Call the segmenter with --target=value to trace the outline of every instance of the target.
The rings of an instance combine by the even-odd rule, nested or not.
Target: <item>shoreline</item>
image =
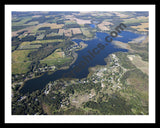
[[[33,77],[29,78],[27,78],[23,81],[17,82],[12,83],[12,87],[13,86],[20,83],[20,87],[19,87],[18,91],[22,89],[26,81],[27,82],[29,80],[30,80],[43,76],[45,73],[52,74],[57,71],[60,70],[65,70],[69,68],[73,63],[74,65],[74,63],[77,59],[78,58],[78,54],[74,51],[72,52],[73,58],[73,59],[71,63],[67,66],[64,66],[58,69],[53,70],[55,71],[49,71],[51,70],[47,71],[41,73],[43,74],[37,76],[33,75],[35,73],[32,73]],[[82,49],[79,50],[81,50],[85,48],[84,46]]]
[[[57,71],[60,70],[65,70],[70,68],[70,66],[74,64],[78,57],[78,53],[77,55],[76,51],[82,50],[88,46],[88,44],[87,44],[82,41],[78,43],[80,44],[79,45],[82,47],[78,49],[73,49],[75,50],[71,51],[73,59],[69,65],[67,66],[63,66],[59,68],[54,70],[55,71],[49,71],[51,70],[47,71],[41,73],[43,74],[36,76],[35,77],[34,72],[32,75],[34,76],[30,78],[27,78],[23,81],[21,81],[22,83],[21,82],[19,90],[22,89],[25,84],[26,81],[34,79],[42,76],[46,73],[48,73],[52,74]],[[134,52],[135,51],[131,49],[129,44],[128,43],[124,43],[119,41],[113,41],[113,44],[118,47],[122,48],[127,49],[130,51]],[[105,65],[97,65],[94,67],[90,67],[88,68],[89,74],[85,77],[89,77],[90,75],[91,73],[92,75],[92,69],[93,71],[95,67],[96,68],[106,66],[108,61],[107,60],[108,57],[104,58],[104,59],[106,63]],[[147,35],[142,35],[144,36],[140,36],[143,37],[145,39],[144,37],[147,37]],[[76,43],[75,41],[72,42]],[[19,81],[17,84],[20,83]],[[14,84],[13,82],[12,86]]]

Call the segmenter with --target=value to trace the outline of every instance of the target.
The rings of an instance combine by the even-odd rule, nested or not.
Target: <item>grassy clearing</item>
[[[39,24],[35,26],[36,25],[32,26],[25,24],[24,23],[30,19],[26,19],[24,22],[23,20],[19,23],[21,24],[17,24],[20,22],[14,22],[12,23],[12,27],[16,26],[17,25],[22,26],[22,28],[13,32],[12,31],[12,36],[16,36],[18,32],[24,31],[24,30],[29,32],[30,33],[37,34],[35,33],[39,32],[43,30],[38,30],[39,28],[44,27],[50,27],[52,29],[59,29],[63,27],[64,25],[65,24],[61,24],[51,23],[53,24],[47,23]],[[28,26],[30,27],[27,27]]]
[[[115,14],[121,18],[126,18],[130,16],[122,13],[124,12],[114,12]]]
[[[36,25],[40,22],[36,21],[33,21],[26,24],[27,25]]]
[[[32,41],[31,44],[37,44],[35,43],[41,44],[50,43],[59,42],[63,42],[65,40],[61,39],[56,39],[52,40],[40,40]]]
[[[68,57],[64,58],[58,58],[51,60],[52,59],[48,60],[50,59],[46,60],[48,59],[40,60],[40,63],[43,63],[48,65],[49,66],[54,66],[52,65],[60,67],[61,66],[65,64],[66,63],[70,63],[72,59],[71,57]]]
[[[126,85],[125,91],[121,92],[121,95],[125,97],[127,97],[127,101],[132,107],[132,112],[135,114],[146,114],[144,115],[148,114],[148,76],[140,71],[139,69],[134,69],[136,70],[132,70],[125,73],[122,79],[122,81],[125,81]]]
[[[66,63],[66,62],[70,62],[72,58],[70,57],[65,57],[64,51],[63,53],[61,49],[56,49],[58,50],[55,50],[52,54],[40,61],[40,63],[44,63],[48,65],[49,66],[55,65],[59,66],[57,65],[62,65]]]
[[[141,25],[135,26],[131,26],[131,28],[133,28],[137,30],[138,31],[149,31],[147,30],[149,26],[148,27],[148,23],[141,23]]]
[[[102,31],[106,30],[110,30],[110,25],[115,25],[113,23],[106,21],[101,22],[103,23],[98,24],[98,28],[102,30]]]
[[[29,61],[28,54],[34,50],[17,50],[13,52],[12,53],[12,63],[24,62]]]
[[[18,22],[16,22],[12,21],[12,26],[19,26],[24,25],[22,26],[27,25],[29,24],[23,24],[26,22],[32,19],[32,17],[26,17]]]
[[[65,22],[65,25],[71,24],[75,24],[77,22],[75,21],[68,20],[63,22]]]
[[[112,41],[113,44],[120,48],[128,49],[129,50],[133,50],[129,47],[131,46],[129,45],[126,43],[125,43],[118,41]]]
[[[91,24],[91,20],[84,20],[76,18],[73,19],[76,20],[77,23],[81,25],[87,24]]]
[[[53,32],[52,33],[46,35],[46,37],[58,36],[57,35],[61,35]],[[62,35],[62,34],[61,34]]]
[[[12,66],[12,74],[19,74],[26,73],[30,70],[29,67],[31,63],[32,62],[24,62],[20,63],[13,63]]]
[[[47,60],[59,58],[63,58],[64,56],[64,51],[63,53],[61,49],[58,49],[56,50],[50,55],[43,60]]]
[[[141,57],[138,55],[129,55],[127,56],[134,65],[144,73],[146,73],[148,76],[149,65],[147,61],[143,61]]]
[[[36,44],[32,45],[30,44],[33,42],[24,42],[20,44],[18,48],[19,49],[21,50],[26,49],[37,49],[41,47],[41,45],[40,44],[34,45]]]
[[[31,63],[31,61],[29,61],[28,54],[34,50],[17,50],[13,52],[12,53],[12,73],[14,74],[18,74],[27,73],[29,71],[29,67]]]
[[[81,28],[81,30],[84,36],[85,35],[87,37],[92,37],[93,36],[87,28]]]
[[[36,26],[36,28],[37,30],[42,27],[50,27],[52,29],[58,29],[63,27],[64,25],[65,24],[61,24],[51,23],[42,23],[44,24],[40,24]]]
[[[143,23],[148,22],[148,17],[142,16],[140,17],[127,19],[124,19],[124,22],[122,23],[127,24],[139,23]]]
[[[39,37],[38,35],[36,39],[38,40],[42,40],[44,38],[45,34],[40,34]]]

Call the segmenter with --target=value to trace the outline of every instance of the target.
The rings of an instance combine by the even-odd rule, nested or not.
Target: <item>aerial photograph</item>
[[[149,32],[149,11],[12,11],[11,24],[12,35],[11,42],[12,47],[11,60],[12,71],[11,78],[11,95],[12,99],[11,108],[12,115],[149,115]]]

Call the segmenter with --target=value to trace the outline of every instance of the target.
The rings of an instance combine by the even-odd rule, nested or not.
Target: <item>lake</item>
[[[95,28],[96,27],[95,24],[90,24],[91,29],[92,28]]]
[[[24,94],[28,92],[30,93],[34,91],[39,89],[43,89],[49,81],[54,81],[58,79],[63,77],[63,75],[69,73],[73,71],[74,67],[79,65],[80,62],[84,60],[84,58],[83,57],[88,55],[88,51],[90,51],[96,47],[98,46],[96,45],[100,43],[106,46],[105,47],[104,49],[100,51],[100,53],[90,60],[89,61],[81,71],[77,73],[76,71],[74,78],[78,78],[80,79],[86,77],[89,73],[88,68],[91,67],[98,65],[106,65],[106,61],[105,63],[104,59],[105,58],[110,54],[121,51],[122,52],[126,52],[129,50],[125,49],[119,48],[112,44],[113,43],[108,43],[105,41],[105,37],[109,35],[107,33],[97,32],[95,38],[91,40],[86,40],[76,39],[72,40],[79,44],[82,41],[88,45],[87,47],[81,50],[76,52],[78,55],[77,60],[71,65],[69,69],[63,70],[59,70],[55,72],[52,74],[45,73],[41,76],[37,78],[32,79],[25,82],[23,88],[19,91]],[[133,40],[133,39],[138,37],[142,35],[134,33],[127,31],[122,31],[119,35],[118,37],[112,39],[115,40],[120,41],[126,43],[129,41]],[[108,45],[105,45],[107,43]]]

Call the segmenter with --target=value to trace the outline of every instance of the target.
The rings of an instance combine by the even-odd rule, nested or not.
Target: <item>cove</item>
[[[96,27],[95,24],[90,24],[91,29],[92,28],[95,28]]]
[[[105,45],[107,43],[106,47],[96,56],[91,60],[87,64],[80,72],[76,73],[75,74],[74,78],[76,78],[80,79],[86,77],[89,73],[88,68],[91,67],[98,65],[106,65],[106,61],[105,63],[104,59],[105,58],[110,54],[121,51],[122,52],[129,52],[127,51],[129,50],[116,47],[114,44],[106,42],[105,37],[109,35],[110,34],[100,32],[96,32],[96,36],[95,38],[90,40],[86,40],[76,39],[72,40],[79,44],[82,41],[88,45],[87,47],[81,50],[76,52],[78,55],[77,60],[68,68],[70,69],[62,70],[58,70],[56,71],[52,74],[45,73],[41,76],[37,78],[32,79],[25,82],[24,85],[20,91],[20,92],[24,94],[28,92],[31,93],[39,89],[43,89],[46,85],[48,83],[51,81],[54,81],[63,77],[64,74],[67,73],[74,72],[73,69],[73,68],[79,64],[79,62],[83,60],[82,56],[86,56],[88,50],[90,50],[96,47],[98,43],[104,44]],[[126,43],[129,41],[133,40],[133,39],[138,37],[142,35],[131,32],[127,31],[121,31],[123,32],[119,33],[119,36],[115,38],[113,38],[113,40],[120,41]]]

